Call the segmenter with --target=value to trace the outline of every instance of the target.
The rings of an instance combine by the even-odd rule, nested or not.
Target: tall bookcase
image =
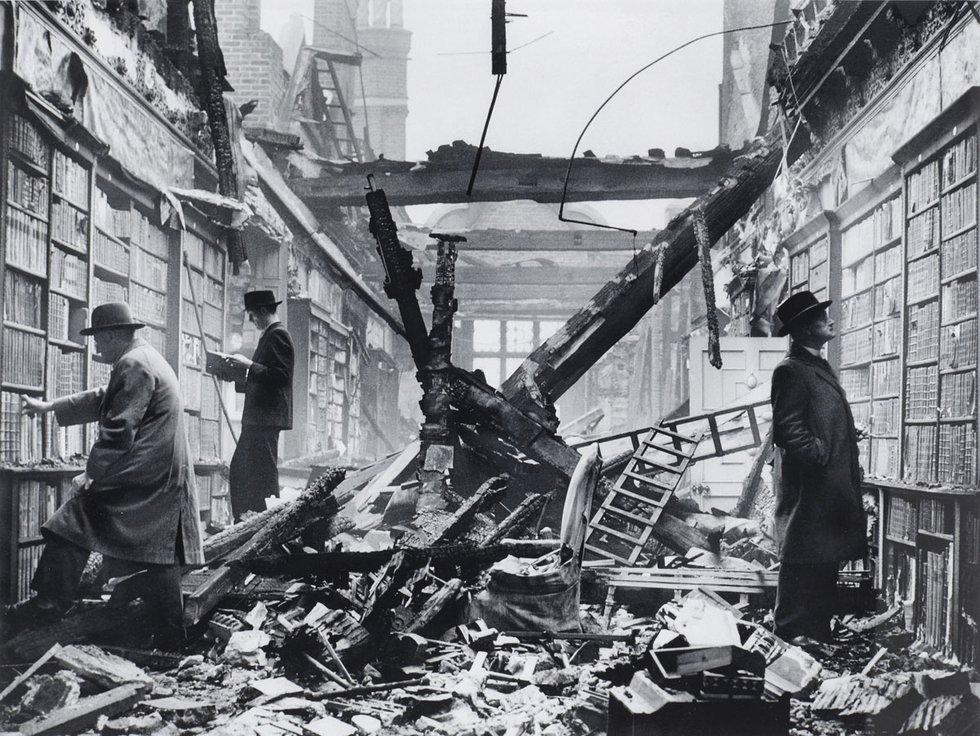
[[[977,122],[980,117],[980,90],[974,87],[895,153],[894,159],[902,168],[903,287],[900,306],[904,326],[901,356],[900,447],[900,481],[881,487],[883,518],[881,537],[887,597],[914,603],[911,623],[920,639],[931,646],[958,654],[965,662],[976,663],[978,654],[976,586],[980,564],[977,515],[978,483],[977,452],[978,306],[977,255],[978,251]]]
[[[289,329],[295,344],[294,385],[294,429],[286,435],[285,450],[289,457],[315,455],[336,447],[338,442],[348,443],[349,412],[347,390],[349,379],[350,354],[349,328],[331,317],[323,308],[308,298],[288,299],[287,309]]]
[[[839,336],[839,377],[848,397],[856,423],[867,428],[870,438],[860,444],[864,470],[873,476],[899,478],[899,430],[901,318],[900,307],[902,294],[901,201],[897,188],[888,194],[889,198],[861,214],[855,222],[841,228],[841,295]]]

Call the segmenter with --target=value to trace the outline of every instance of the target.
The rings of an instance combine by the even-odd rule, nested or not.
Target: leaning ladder
[[[631,566],[635,564],[650,539],[653,528],[659,520],[692,460],[703,435],[688,436],[666,428],[663,422],[652,428],[644,439],[640,441],[624,468],[590,522],[585,544],[586,553],[589,559],[603,558]]]

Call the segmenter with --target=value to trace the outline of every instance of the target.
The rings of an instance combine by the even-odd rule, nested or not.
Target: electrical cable
[[[564,210],[571,171],[578,148],[585,134],[592,123],[613,97],[635,78],[646,70],[677,52],[699,41],[709,38],[738,32],[776,27],[791,24],[793,20],[788,20],[773,23],[739,27],[705,34],[689,40],[669,51],[642,67],[632,74],[615,89],[595,111],[578,136],[569,159],[566,170],[558,216],[559,221],[578,224],[630,233],[636,236],[637,230],[633,229],[601,224],[564,217]]]
[[[466,192],[467,196],[471,196],[481,158],[485,140],[501,84],[504,75],[499,73],[496,77],[496,81],[492,98],[476,155],[473,167]]]

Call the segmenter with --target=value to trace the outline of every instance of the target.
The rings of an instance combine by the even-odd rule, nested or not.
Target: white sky
[[[507,12],[527,14],[527,18],[512,18],[508,26],[508,73],[504,78],[485,144],[493,150],[568,156],[588,118],[614,89],[642,66],[692,38],[722,29],[722,0],[508,0]],[[495,81],[490,72],[490,0],[404,0],[404,27],[413,33],[408,72],[407,157],[424,160],[426,151],[457,139],[478,144]],[[643,155],[650,148],[663,148],[670,156],[678,145],[694,150],[711,149],[718,141],[718,85],[721,79],[721,36],[696,43],[639,75],[620,92],[590,126],[578,150],[592,149],[596,154]],[[649,203],[603,203],[600,209],[611,224],[640,229],[662,226],[665,202]],[[262,26],[275,37],[293,12],[312,17],[312,0],[264,0]],[[516,47],[548,34],[522,49]]]

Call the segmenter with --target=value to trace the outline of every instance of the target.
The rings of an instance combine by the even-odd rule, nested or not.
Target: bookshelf
[[[956,124],[947,140],[909,167],[905,173],[906,205],[905,218],[906,297],[904,306],[906,323],[904,366],[905,399],[902,456],[904,480],[912,482],[977,485],[977,367],[978,363],[977,206],[977,125]]]
[[[862,213],[859,219],[841,229],[841,295],[839,334],[839,376],[850,402],[855,422],[868,428],[871,439],[861,443],[863,468],[871,475],[889,478],[899,478],[899,432],[901,316],[900,307],[902,294],[901,199],[896,189],[887,199]]]
[[[350,416],[347,389],[350,378],[349,367],[352,363],[349,354],[349,328],[332,318],[323,308],[308,298],[294,298],[287,301],[288,326],[295,345],[294,384],[294,429],[286,434],[285,452],[290,457],[315,455],[336,447],[339,441],[347,447]]]
[[[206,352],[224,350],[226,254],[203,230],[188,229],[181,233],[181,250],[187,257],[187,266],[180,265],[181,296],[179,377],[185,404],[185,420],[192,457],[197,461],[197,482],[201,511],[207,520],[219,525],[228,525],[232,520],[228,495],[227,475],[222,469],[220,386],[206,370]]]

